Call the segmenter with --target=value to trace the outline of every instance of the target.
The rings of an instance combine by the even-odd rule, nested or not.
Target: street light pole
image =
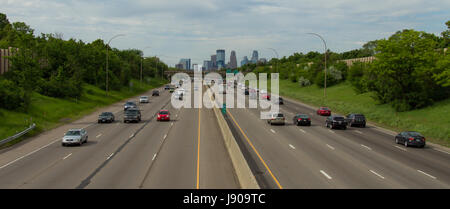
[[[124,34],[119,34],[115,36],[110,39],[107,44],[106,49],[107,47],[106,56],[106,96],[108,96],[108,73],[109,75],[108,70],[108,55],[109,45],[111,41],[115,38],[120,36],[124,36]]]
[[[141,61],[140,72],[140,85],[142,85],[142,81],[143,67],[143,57],[141,57]],[[152,48],[150,47],[146,47],[143,49],[142,50],[143,56],[144,54],[144,50],[148,48]]]
[[[318,37],[323,41],[325,49],[325,54],[324,52],[325,58],[325,64],[324,62],[325,67],[324,74],[325,74],[324,77],[325,75],[324,82],[324,102],[325,104],[326,94],[326,88],[327,72],[327,67],[326,63],[327,59],[327,48],[326,43],[322,36],[318,35],[320,34],[312,33],[306,33],[309,34],[314,35]]]

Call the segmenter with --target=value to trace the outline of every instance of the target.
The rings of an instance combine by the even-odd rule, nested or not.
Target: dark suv
[[[124,123],[131,122],[140,122],[141,120],[141,113],[139,109],[135,108],[130,108],[126,110],[124,116]]]
[[[361,127],[365,127],[366,125],[366,119],[364,115],[363,114],[359,114],[353,113],[348,115],[347,115],[346,119],[347,123],[351,126],[350,127],[356,126],[354,125]]]
[[[100,114],[98,118],[98,123],[109,122],[109,123],[114,122],[115,118],[114,114],[110,112],[104,112]]]
[[[330,128],[332,129],[337,128],[341,128],[345,130],[347,127],[347,123],[343,116],[328,116],[326,120],[325,126]]]

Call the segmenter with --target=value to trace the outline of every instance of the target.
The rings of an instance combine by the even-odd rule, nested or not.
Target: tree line
[[[450,21],[446,21],[447,30],[442,32],[440,37],[430,33],[408,29],[397,32],[388,38],[367,42],[362,48],[340,53],[336,53],[328,50],[326,54],[327,58],[327,87],[343,82],[349,82],[357,93],[373,92],[373,98],[381,104],[388,103],[398,111],[405,111],[422,108],[450,97],[450,51],[443,51],[450,46]],[[298,53],[279,59],[274,58],[267,63],[249,64],[241,66],[239,70],[243,72],[268,73],[279,73],[280,78],[299,83],[299,87],[314,85],[324,88],[324,53],[314,52],[305,53]],[[339,60],[365,57],[375,56],[375,60],[370,63],[355,62],[349,67]]]
[[[23,22],[10,23],[5,14],[0,13],[0,48],[13,47],[13,56],[9,57],[11,65],[9,71],[0,77],[0,108],[11,109],[21,109],[26,111],[30,103],[30,97],[33,91],[47,96],[61,98],[80,98],[83,94],[83,84],[87,83],[106,90],[106,53],[108,46],[108,89],[113,90],[119,90],[124,87],[129,86],[131,79],[139,79],[141,62],[142,60],[142,76],[145,81],[149,78],[162,77],[163,71],[167,70],[168,66],[156,57],[142,58],[143,51],[135,49],[121,50],[109,47],[103,40],[99,39],[89,43],[74,39],[64,40],[61,34],[45,34],[35,35],[34,30]]]

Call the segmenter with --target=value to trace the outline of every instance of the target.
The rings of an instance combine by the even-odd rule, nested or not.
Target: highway
[[[38,188],[43,189],[59,188],[100,189],[155,189],[159,188],[168,189],[175,188],[180,189],[213,188],[218,189],[239,188],[239,184],[235,176],[234,171],[224,145],[213,110],[204,108],[199,109],[189,108],[174,109],[170,103],[171,93],[160,88],[161,95],[157,97],[150,97],[150,104],[139,104],[142,114],[142,121],[138,123],[123,123],[123,103],[118,103],[105,109],[116,113],[116,122],[109,124],[97,124],[97,117],[101,110],[88,117],[40,135],[7,149],[0,151],[0,188]],[[68,128],[79,128],[85,127],[89,136],[88,143],[79,146],[62,147],[60,139]],[[168,109],[171,114],[171,121],[165,122],[157,122],[155,116],[160,109]],[[130,100],[138,101],[138,97]],[[150,90],[146,95],[152,95]]]
[[[286,126],[269,125],[265,120],[260,119],[260,112],[268,110],[245,108],[227,108],[227,114],[228,122],[244,153],[261,188],[357,188],[371,188],[375,189],[388,188],[450,188],[450,153],[427,146],[423,149],[410,147],[406,148],[402,145],[395,144],[394,137],[371,126],[365,128],[349,127],[345,130],[330,130],[324,126],[326,117],[316,115],[315,110],[286,98],[284,105],[280,105],[280,111],[286,115]],[[310,115],[312,120],[312,126],[295,126],[291,120],[296,113],[305,113]],[[248,95],[245,101],[248,107]]]

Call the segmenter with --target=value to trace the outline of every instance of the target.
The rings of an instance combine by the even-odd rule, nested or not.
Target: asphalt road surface
[[[157,97],[150,97],[150,103],[139,105],[142,112],[142,121],[138,123],[123,123],[123,103],[113,105],[116,112],[116,122],[109,124],[97,124],[96,115],[92,116],[90,121],[83,124],[89,135],[88,143],[79,146],[62,147],[60,139],[64,133],[61,129],[52,131],[61,133],[47,134],[55,138],[49,139],[41,136],[0,152],[0,159],[5,159],[0,166],[0,188],[121,188],[142,188],[146,189],[167,188],[193,189],[198,188],[212,188],[217,189],[240,188],[222,138],[212,109],[185,108],[177,109],[173,108],[170,102],[171,93],[161,89],[161,95]],[[168,109],[171,114],[171,121],[165,122],[157,122],[155,114],[161,109]],[[43,146],[33,144],[39,144],[39,140],[51,142]],[[74,122],[72,127],[79,127],[81,123]],[[30,150],[22,153],[16,150]],[[32,144],[37,147],[29,148]],[[151,91],[146,93],[151,96]]]

